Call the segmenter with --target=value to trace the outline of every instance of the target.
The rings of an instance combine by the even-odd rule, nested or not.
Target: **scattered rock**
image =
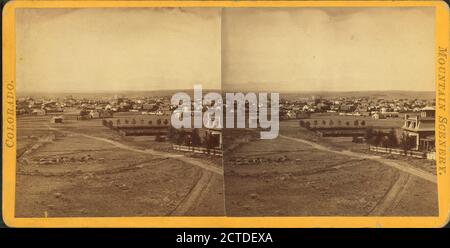
[[[129,187],[125,184],[123,184],[118,187],[123,190],[127,190],[131,187]]]
[[[248,205],[244,205],[241,207],[247,210],[248,210],[252,208]]]
[[[30,160],[26,158],[22,158],[21,161],[22,164],[27,165],[30,163]]]

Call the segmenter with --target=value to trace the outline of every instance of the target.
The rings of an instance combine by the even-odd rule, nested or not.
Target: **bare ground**
[[[291,129],[287,132],[282,131],[283,135],[273,140],[252,140],[239,144],[239,148],[229,152],[224,161],[225,177],[226,211],[229,216],[364,216],[368,215],[383,216],[407,216],[411,215],[426,216],[437,215],[437,188],[435,175],[411,165],[404,161],[391,160],[378,156],[369,155],[331,147],[315,142],[313,135],[304,140],[300,134],[289,136],[295,132]]]
[[[78,126],[69,120],[66,126],[53,124],[49,127],[46,121],[26,120],[18,123],[19,144],[23,144],[22,154],[18,156],[16,190],[16,217],[51,217],[62,216],[67,217],[90,216],[142,216],[191,215],[220,216],[224,214],[222,166],[207,159],[186,157],[181,154],[175,154],[132,146],[100,124],[100,120],[83,122]]]

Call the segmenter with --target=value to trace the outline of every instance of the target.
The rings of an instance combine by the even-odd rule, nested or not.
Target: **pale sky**
[[[279,9],[275,8],[257,9],[224,9],[222,15],[222,83],[224,88],[250,88],[286,91],[308,91],[312,90],[335,91],[382,90],[420,90],[431,91],[435,89],[434,53],[434,9],[425,7],[415,8],[364,8],[296,8]]]
[[[17,9],[16,14],[16,49],[17,67],[16,71],[17,91],[90,92],[101,91],[179,89],[191,89],[195,83],[201,83],[204,88],[220,89],[221,77],[221,28],[220,9],[207,8],[197,9],[169,9],[165,8],[115,9]]]
[[[362,8],[231,8],[222,10],[214,8],[192,8],[66,9],[17,9],[16,14],[16,78],[18,91],[84,92],[133,90],[190,89],[195,84],[201,83],[204,88],[215,89],[224,88],[254,88],[284,91],[308,91],[312,90],[333,91],[384,90],[434,90],[434,9],[425,7],[415,8]]]

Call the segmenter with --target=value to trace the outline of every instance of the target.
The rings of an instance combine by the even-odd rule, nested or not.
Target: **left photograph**
[[[174,129],[171,124],[171,115],[175,107],[171,102],[172,95],[178,92],[193,94],[194,85],[201,85],[204,92],[221,90],[221,8],[140,8],[100,9],[17,9],[15,14],[16,70],[17,155],[16,174],[15,217],[122,217],[145,216],[225,216],[222,158],[222,132],[216,128],[192,128]]]

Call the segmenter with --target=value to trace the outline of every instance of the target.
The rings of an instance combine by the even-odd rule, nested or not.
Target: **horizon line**
[[[186,88],[184,89],[172,89],[150,90],[122,90],[118,91],[114,90],[107,90],[85,91],[32,91],[24,90],[26,91],[21,90],[21,91],[16,90],[16,94],[28,93],[37,94],[41,93],[64,94],[83,94],[106,93],[114,93],[129,92],[133,93],[144,92],[172,91],[176,91],[195,90],[192,88]],[[341,93],[364,92],[428,92],[426,93],[437,92],[434,90],[305,90],[301,91],[291,90],[280,90],[279,93],[298,93],[307,92],[328,93],[332,93],[336,92]],[[213,90],[223,91],[223,89],[207,88],[202,88],[202,90],[212,91]],[[250,89],[244,89],[240,92],[248,91]],[[266,92],[275,92],[270,90]],[[233,90],[232,88],[227,90]]]

